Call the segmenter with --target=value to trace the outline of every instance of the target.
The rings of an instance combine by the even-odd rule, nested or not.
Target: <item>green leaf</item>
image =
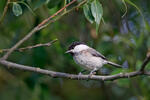
[[[102,6],[98,0],[94,0],[91,4],[91,8],[92,14],[95,20],[96,24],[96,31],[98,34],[98,31],[101,19],[102,19],[103,11],[103,10]]]
[[[95,22],[94,21],[94,17],[93,17],[91,12],[90,5],[86,4],[85,4],[83,7],[84,14],[87,20],[91,23]]]
[[[14,2],[13,1],[13,5],[12,10],[15,16],[18,16],[22,14],[22,9],[20,5],[18,3]]]

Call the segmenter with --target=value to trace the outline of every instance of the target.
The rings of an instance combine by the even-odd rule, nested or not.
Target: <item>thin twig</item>
[[[56,16],[65,9],[76,1],[78,0],[74,0],[72,1],[68,4],[64,6],[64,7],[59,10],[54,14],[41,22],[38,26],[39,28],[44,25],[48,22],[53,18]]]
[[[52,23],[58,20],[64,16],[65,15],[78,8],[87,2],[87,0],[84,0],[81,2],[76,6],[71,9],[66,11],[57,17],[46,24],[40,27],[42,28],[39,29],[42,29],[46,27]]]
[[[7,12],[9,3],[10,3],[10,0],[8,0],[4,8],[3,14],[2,15],[0,19],[0,25],[4,19],[5,16]]]
[[[150,53],[148,53],[147,56],[144,61],[141,67],[140,71],[144,71],[144,70],[146,66],[150,60]]]
[[[60,9],[59,11],[58,11],[54,14],[40,23],[40,24],[37,25],[36,27],[31,30],[25,37],[15,44],[12,48],[10,48],[10,50],[3,56],[2,59],[5,59],[6,60],[10,54],[19,46],[24,42],[30,38],[35,32],[39,31],[40,29],[43,29],[41,27],[44,26],[47,22],[49,22],[52,18],[59,14],[59,13],[62,12],[66,7],[70,6],[72,4],[78,0],[73,0],[73,1],[71,1],[69,4],[66,5],[66,6]],[[43,28],[44,28],[44,27]]]
[[[1,64],[9,68],[19,69],[20,70],[34,72],[45,75],[48,75],[55,78],[56,77],[60,78],[64,78],[76,80],[82,79],[80,80],[97,80],[106,81],[110,81],[122,78],[128,78],[138,76],[144,75],[146,76],[150,76],[150,72],[142,71],[137,71],[126,73],[121,73],[114,75],[102,76],[94,75],[93,74],[90,78],[89,75],[77,75],[65,73],[52,71],[50,70],[41,69],[36,67],[21,65],[22,64],[18,64],[11,62],[1,59],[0,60],[0,64]],[[147,60],[145,64],[145,60],[143,63],[141,67],[146,66],[150,60]]]
[[[22,52],[22,51],[31,49],[39,47],[50,46],[58,40],[57,39],[50,41],[51,42],[40,44],[42,43],[34,45],[21,48],[14,50],[17,51]],[[5,52],[7,52],[11,49],[2,49],[1,51],[0,49],[0,53]]]

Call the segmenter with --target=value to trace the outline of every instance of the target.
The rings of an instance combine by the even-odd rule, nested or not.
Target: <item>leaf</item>
[[[90,5],[86,4],[85,4],[83,7],[84,14],[87,20],[91,23],[95,22],[94,21],[94,17],[93,17],[91,12]]]
[[[13,1],[13,5],[12,10],[15,16],[18,16],[22,14],[22,9],[20,5],[18,3],[14,2]]]
[[[102,6],[98,0],[94,0],[91,4],[91,8],[92,14],[95,20],[96,24],[96,31],[98,34],[98,31],[101,19],[102,19],[103,11],[103,10]]]

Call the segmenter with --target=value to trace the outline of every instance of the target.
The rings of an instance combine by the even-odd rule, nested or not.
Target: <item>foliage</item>
[[[99,2],[98,0],[93,0],[95,1],[90,2],[87,4],[85,4],[83,8],[85,17],[91,22],[89,23],[93,23],[95,20],[96,26],[96,33],[98,33],[98,31],[101,19],[102,19],[103,11],[102,6]]]
[[[129,69],[119,69],[109,66],[105,66],[101,69],[101,73],[106,74],[116,74],[121,72],[124,73],[133,71],[138,70],[146,55],[146,54],[150,47],[150,1],[148,0],[143,1],[141,0],[87,0],[87,2],[71,12],[69,12],[66,16],[60,17],[60,19],[49,26],[33,35],[32,38],[25,42],[21,47],[23,47],[40,43],[45,43],[57,38],[58,42],[49,47],[41,47],[24,51],[26,52],[14,52],[9,58],[9,60],[20,64],[29,65],[33,66],[62,72],[78,74],[82,70],[80,66],[75,63],[70,55],[65,54],[65,52],[70,43],[74,41],[83,41],[90,46],[95,48],[108,58],[110,60],[117,63],[125,65]],[[111,82],[87,81],[83,81],[79,80],[75,81],[71,80],[50,78],[51,77],[40,75],[35,73],[19,71],[20,70],[12,70],[6,69],[0,66],[0,100],[47,100],[51,99],[54,100],[74,100],[78,99],[81,100],[85,99],[90,100],[100,100],[98,99],[107,100],[112,99],[116,100],[120,100],[121,97],[124,100],[150,100],[150,95],[149,97],[150,88],[149,84],[150,80],[149,77],[144,76],[132,78],[125,79],[121,79]],[[23,37],[33,28],[43,20],[50,16],[73,0],[11,0],[9,5],[8,10],[3,20],[0,24],[0,51],[5,48],[10,48],[18,41]],[[0,7],[0,18],[2,14],[7,1],[5,0],[1,0]],[[71,9],[84,0],[79,0],[77,2],[65,9],[62,13],[67,11]],[[146,70],[150,70],[150,65],[149,63]],[[0,57],[5,53],[0,52]],[[105,23],[101,23],[105,21]]]

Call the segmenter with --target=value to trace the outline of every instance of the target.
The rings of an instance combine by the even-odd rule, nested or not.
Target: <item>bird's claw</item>
[[[96,74],[96,72],[92,72],[94,71],[90,72],[89,76],[87,77],[91,78],[93,74],[94,76]]]
[[[82,72],[79,72],[78,77],[78,79],[79,81],[81,74],[82,76]]]

